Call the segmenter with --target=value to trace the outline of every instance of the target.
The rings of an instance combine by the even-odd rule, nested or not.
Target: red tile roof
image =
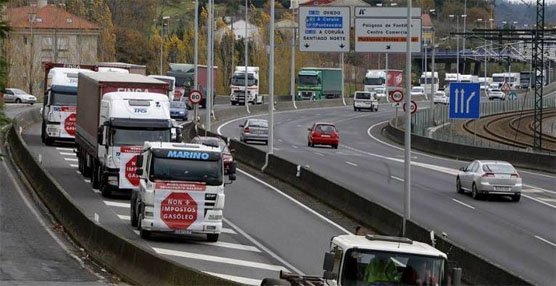
[[[37,15],[33,24],[33,28],[52,29],[99,29],[98,25],[82,18],[72,14],[63,9],[50,5],[48,5],[41,8],[27,6],[14,8],[9,8],[5,9],[5,20],[9,22],[13,29],[22,28],[26,28],[30,27],[29,14],[33,11]]]

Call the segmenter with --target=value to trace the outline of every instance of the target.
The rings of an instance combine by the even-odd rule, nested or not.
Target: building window
[[[67,51],[68,49],[68,44],[69,40],[68,37],[58,37],[57,42],[57,49],[61,51]]]
[[[42,41],[42,50],[52,50],[53,48],[53,41],[52,37],[43,37],[41,43]]]
[[[27,45],[28,44],[27,37],[23,37],[24,45]]]
[[[72,18],[67,18],[66,21],[68,23],[72,23],[73,22]]]

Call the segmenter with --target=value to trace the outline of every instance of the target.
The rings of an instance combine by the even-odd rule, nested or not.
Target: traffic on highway
[[[495,4],[455,1],[451,8],[442,3],[383,2],[361,1],[360,5],[334,0],[227,3],[216,1],[136,1],[137,11],[144,11],[144,24],[126,14],[131,2],[106,0],[75,5],[38,0],[31,4],[11,3],[6,5],[6,41],[28,45],[27,30],[32,31],[30,44],[45,53],[27,69],[15,50],[6,65],[0,64],[0,125],[8,163],[0,166],[9,176],[3,198],[22,200],[35,214],[23,223],[37,229],[53,250],[44,256],[69,255],[75,259],[64,263],[83,282],[142,285],[345,285],[553,285],[556,278],[556,85],[551,64],[556,58],[553,29],[540,24],[511,22],[494,13]],[[0,269],[0,281],[17,284],[39,280],[41,272],[19,260]],[[10,244],[0,246],[0,260],[13,259],[15,252],[30,256],[28,247],[38,240],[1,232]],[[76,282],[52,261],[41,261],[62,284]],[[58,236],[47,230],[44,216],[54,223]],[[523,4],[523,9],[544,10],[544,4]],[[13,216],[0,212],[1,221],[13,221]],[[52,15],[65,15],[62,25]],[[75,263],[92,265],[79,270]],[[22,194],[20,185],[34,194]]]

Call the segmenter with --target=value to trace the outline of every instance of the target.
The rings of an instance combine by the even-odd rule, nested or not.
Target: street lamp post
[[[460,55],[459,50],[459,18],[461,17],[465,18],[466,15],[449,15],[449,18],[456,18],[456,24],[457,28],[456,29],[457,33],[458,33],[456,37],[457,47],[457,61],[456,65],[457,77],[457,82],[460,82],[459,60]]]
[[[193,83],[194,90],[198,90],[198,45],[199,23],[199,0],[195,0],[195,11],[194,22],[195,20],[194,27],[195,32],[194,47],[194,85]],[[196,127],[198,123],[198,104],[194,104],[194,123]],[[182,97],[185,97],[185,94],[183,94]]]
[[[245,103],[247,113],[250,113],[249,107],[248,96],[248,68],[247,70],[248,62],[248,35],[249,37],[248,28],[248,0],[245,0],[245,25],[244,46],[244,58],[245,64],[244,85],[244,105]]]
[[[166,21],[171,17],[167,16],[163,16],[162,21],[161,32],[160,51],[160,61],[159,74],[162,75],[163,63],[163,50],[164,32],[164,28],[166,25]]]

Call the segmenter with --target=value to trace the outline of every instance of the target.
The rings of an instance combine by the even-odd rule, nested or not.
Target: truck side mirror
[[[136,166],[138,166],[140,168],[143,164],[143,155],[137,155],[136,162]]]
[[[139,176],[142,176],[143,174],[143,169],[139,168],[136,170],[136,174]]]
[[[326,252],[324,258],[323,266],[323,270],[325,270],[325,274],[327,272],[332,272],[334,264],[334,254],[329,252]]]
[[[103,125],[98,128],[97,135],[97,140],[98,144],[103,145],[104,145],[104,130],[105,126]]]

